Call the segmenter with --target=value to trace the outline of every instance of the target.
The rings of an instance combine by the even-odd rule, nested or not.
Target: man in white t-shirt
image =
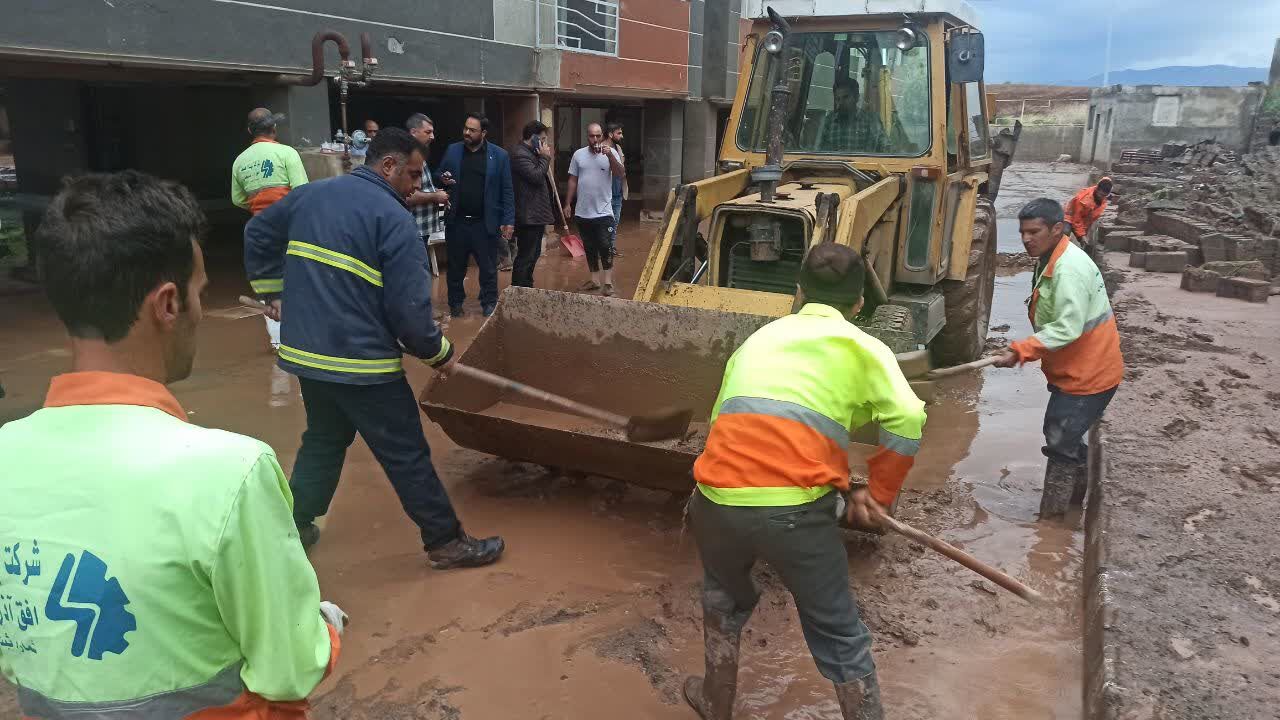
[[[614,228],[613,197],[613,178],[623,176],[625,171],[619,155],[605,144],[603,128],[599,123],[591,123],[587,128],[588,145],[576,151],[571,159],[566,205],[576,219],[592,277],[579,290],[586,292],[601,290],[603,295],[610,296],[614,294],[612,275],[613,258],[610,249],[610,239]]]

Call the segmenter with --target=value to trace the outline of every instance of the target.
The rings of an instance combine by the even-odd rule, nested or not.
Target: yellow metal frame
[[[813,229],[809,242],[818,242],[825,235],[824,218],[815,218],[815,191],[799,190],[795,183],[842,184],[835,240],[860,251],[864,250],[884,288],[891,291],[894,280],[931,284],[943,279],[962,280],[966,275],[979,185],[986,181],[989,159],[972,162],[969,151],[967,94],[963,84],[952,84],[952,95],[960,120],[956,171],[932,181],[940,186],[930,226],[930,264],[922,271],[908,271],[903,264],[908,224],[905,220],[912,170],[947,171],[947,136],[950,111],[947,94],[946,39],[958,24],[946,16],[929,16],[923,28],[929,46],[930,148],[919,157],[847,156],[791,152],[784,156],[784,167],[800,161],[840,163],[881,174],[882,180],[858,192],[852,177],[824,177],[807,169],[787,170],[778,191],[789,193],[773,206],[778,212],[804,213]],[[697,285],[662,281],[675,245],[675,236],[686,210],[675,190],[669,196],[663,224],[641,276],[634,299],[680,306],[777,316],[791,312],[793,298],[782,294],[717,287],[714,271]],[[749,186],[751,169],[765,165],[765,153],[741,149],[736,140],[752,82],[760,39],[768,29],[768,21],[759,20],[747,38],[740,58],[740,76],[719,160],[723,163],[737,163],[741,169],[691,184],[697,188],[694,223],[704,227],[714,239],[722,228],[705,224],[722,204],[753,204],[755,195],[742,196]],[[793,32],[883,31],[898,18],[850,16],[846,17],[793,20]],[[949,193],[961,192],[947,258],[940,257],[948,239],[943,237]],[[993,105],[983,82],[979,87],[989,125]],[[708,260],[711,268],[718,268],[719,248],[713,243]],[[892,110],[892,97],[877,98],[881,111]]]

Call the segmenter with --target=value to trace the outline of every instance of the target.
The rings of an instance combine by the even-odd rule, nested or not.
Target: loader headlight
[[[919,30],[910,26],[904,26],[895,34],[895,46],[902,52],[907,52],[917,47],[920,43],[921,36]]]
[[[782,51],[785,40],[784,35],[780,32],[776,30],[772,30],[765,35],[764,40],[764,47],[766,51],[773,55],[777,55]]]

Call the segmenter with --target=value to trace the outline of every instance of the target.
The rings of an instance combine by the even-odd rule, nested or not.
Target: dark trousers
[[[612,205],[614,222],[610,235],[610,253],[616,255],[616,242],[617,232],[620,225],[624,199],[623,196],[623,179],[616,176],[613,180],[613,188]]]
[[[518,249],[514,264],[512,279],[512,286],[533,287],[534,270],[542,252],[545,229],[545,225],[518,225],[515,229],[515,235]]]
[[[1073,464],[1085,464],[1087,460],[1087,446],[1083,440],[1092,425],[1100,419],[1118,388],[1091,395],[1069,395],[1053,385],[1048,385],[1051,395],[1045,414],[1043,430],[1046,444],[1042,449],[1043,454],[1051,459]]]
[[[501,238],[488,232],[482,219],[469,220],[464,218],[459,218],[446,226],[446,237],[448,301],[451,308],[461,307],[466,299],[464,284],[470,258],[474,257],[478,268],[480,288],[480,303],[485,308],[495,306],[498,298],[497,279],[497,244],[503,242]]]
[[[460,526],[446,491],[431,462],[430,450],[423,433],[417,402],[407,380],[402,377],[392,382],[373,385],[350,385],[299,378],[308,423],[290,480],[294,501],[294,520],[300,526],[313,522],[316,517],[326,514],[338,484],[347,449],[358,431],[381,465],[392,484],[407,515],[419,526],[423,543],[428,550],[439,547],[458,537]]]
[[[703,609],[745,622],[760,595],[750,576],[756,560],[764,560],[777,573],[795,601],[806,641],[821,675],[838,683],[864,678],[875,672],[870,633],[862,621],[850,589],[847,554],[836,519],[836,492],[832,492],[817,501],[799,506],[767,507],[722,506],[709,500],[696,489],[690,502],[690,520],[704,569]]]
[[[610,237],[613,230],[613,216],[607,216],[599,218],[576,218],[590,271],[595,272],[601,269],[610,270],[613,265],[613,256],[610,245]]]

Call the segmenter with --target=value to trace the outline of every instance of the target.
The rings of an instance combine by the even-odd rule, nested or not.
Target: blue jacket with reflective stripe
[[[283,298],[280,368],[301,377],[350,384],[379,384],[402,377],[401,356],[406,352],[436,367],[450,359],[453,349],[434,321],[430,299],[432,287],[427,254],[412,215],[387,181],[367,167],[359,167],[350,174],[303,185],[253,218],[245,228],[245,264],[250,283],[261,298]]]

